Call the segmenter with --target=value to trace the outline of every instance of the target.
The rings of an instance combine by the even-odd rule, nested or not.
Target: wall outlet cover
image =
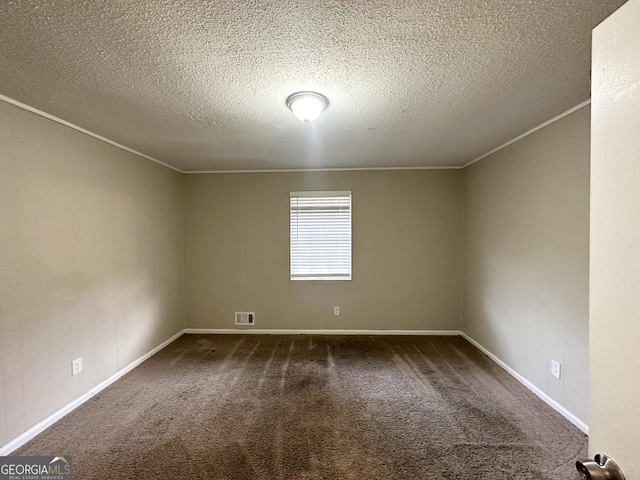
[[[340,315],[340,308],[341,307],[337,306],[332,307],[334,308],[333,314],[336,316]]]
[[[558,379],[562,378],[561,377],[561,364],[558,362],[552,359],[551,364],[551,374]]]
[[[72,375],[76,375],[81,372],[83,368],[82,363],[82,359],[81,357],[77,359],[72,361]]]

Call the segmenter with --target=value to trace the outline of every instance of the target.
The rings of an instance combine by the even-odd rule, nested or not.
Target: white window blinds
[[[290,280],[351,280],[351,191],[318,192],[310,191],[308,192],[290,192]]]

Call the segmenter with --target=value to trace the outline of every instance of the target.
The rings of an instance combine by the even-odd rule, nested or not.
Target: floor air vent
[[[255,312],[235,312],[235,325],[255,325]]]

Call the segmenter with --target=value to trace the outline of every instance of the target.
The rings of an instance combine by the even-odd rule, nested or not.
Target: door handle
[[[613,459],[603,454],[596,454],[593,460],[582,460],[576,462],[576,468],[580,475],[580,478],[584,480],[625,480],[624,475]]]

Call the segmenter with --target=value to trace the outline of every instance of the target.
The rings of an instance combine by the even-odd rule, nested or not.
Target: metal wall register
[[[72,460],[70,456],[9,456],[5,457],[0,457],[0,480],[72,480]]]

